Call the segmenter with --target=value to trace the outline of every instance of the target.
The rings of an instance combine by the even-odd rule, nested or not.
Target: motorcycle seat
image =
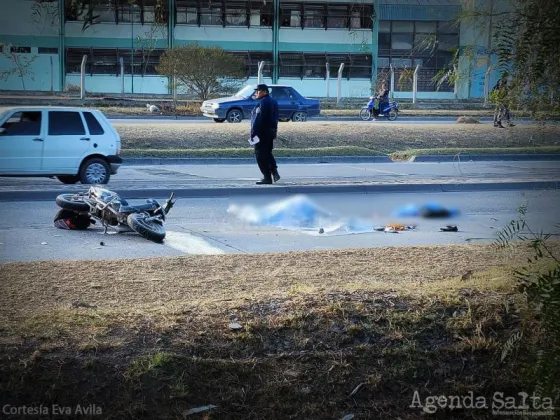
[[[120,209],[121,213],[122,212],[147,211],[154,210],[158,207],[155,203],[150,203],[135,205],[128,205],[128,202],[127,205],[125,205],[121,204]]]

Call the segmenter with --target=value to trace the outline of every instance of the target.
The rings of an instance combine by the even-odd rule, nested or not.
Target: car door
[[[7,118],[3,118],[3,122],[0,128],[0,174],[13,175],[36,174],[41,172],[41,165],[44,143],[44,126],[43,122],[44,113],[41,111],[16,111],[9,114]]]
[[[293,112],[294,107],[286,89],[283,87],[273,87],[270,91],[270,96],[277,101],[278,105],[278,115],[279,119],[285,119],[290,118]]]
[[[48,110],[48,121],[43,154],[43,170],[49,173],[58,174],[77,174],[81,161],[89,153],[91,146],[91,139],[81,112],[69,110]]]

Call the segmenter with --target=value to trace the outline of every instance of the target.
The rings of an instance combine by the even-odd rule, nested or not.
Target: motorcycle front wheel
[[[366,107],[367,108],[362,108],[359,115],[360,117],[363,121],[367,121],[371,119],[372,115],[371,111]]]
[[[131,213],[127,218],[127,222],[130,228],[145,238],[152,241],[157,242],[162,242],[166,235],[165,228],[164,230],[163,224],[153,220],[146,220],[151,217],[146,213]]]

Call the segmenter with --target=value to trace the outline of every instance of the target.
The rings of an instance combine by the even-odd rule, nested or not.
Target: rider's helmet
[[[54,221],[54,226],[61,229],[74,230],[83,230],[87,229],[90,225],[96,223],[89,216],[89,215],[78,213],[74,211],[61,209],[55,216]]]

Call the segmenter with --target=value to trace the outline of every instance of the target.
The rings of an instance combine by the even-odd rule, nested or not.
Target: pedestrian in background
[[[490,95],[491,100],[496,104],[494,115],[494,127],[505,128],[502,122],[507,122],[509,127],[513,127],[515,125],[510,122],[510,113],[509,109],[507,105],[508,89],[507,82],[507,73],[505,73],[497,83],[493,89]]]
[[[259,102],[252,113],[251,124],[251,140],[258,136],[259,142],[254,145],[256,160],[263,177],[257,184],[272,184],[273,180],[276,182],[280,179],[275,159],[272,153],[273,147],[273,142],[277,135],[278,123],[278,106],[277,101],[270,96],[267,84],[260,84],[255,88],[256,96]]]

